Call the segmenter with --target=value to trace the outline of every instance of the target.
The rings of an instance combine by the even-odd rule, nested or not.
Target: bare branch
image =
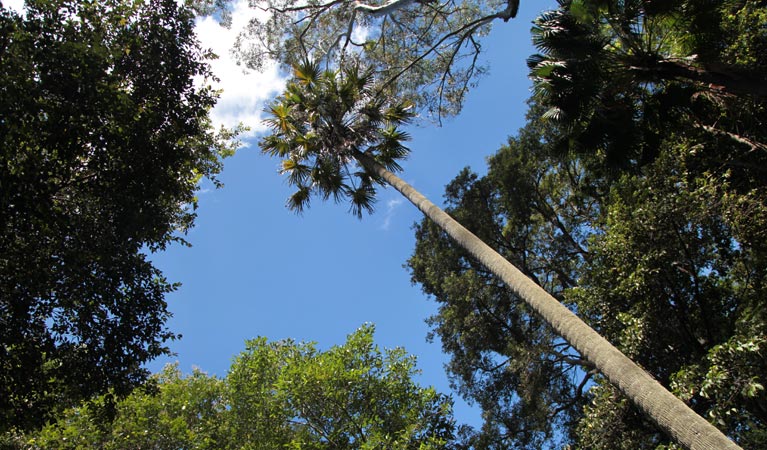
[[[412,61],[383,84],[382,89],[389,86],[405,73],[429,55],[434,52],[446,41],[462,33],[466,30],[470,30],[473,32],[480,27],[489,23],[496,19],[502,18],[503,12],[482,17],[471,22],[456,30],[447,34],[419,56]]]
[[[318,5],[310,5],[310,4],[299,6],[294,6],[283,8],[279,8],[271,5],[265,7],[260,5],[254,6],[263,11],[272,12],[276,12],[281,14],[285,14],[294,12],[298,12],[310,10],[315,10],[324,11],[328,9],[333,6],[343,3],[347,2],[349,0],[335,0],[326,4]]]
[[[758,150],[767,151],[767,145],[760,142],[754,141],[750,139],[740,135],[723,130],[710,126],[704,125],[696,122],[695,126],[715,135],[727,137],[737,142],[745,145],[750,147],[751,151],[756,151]]]
[[[380,6],[370,6],[356,0],[354,10],[357,11],[361,11],[374,17],[379,17],[390,14],[392,12],[406,7],[415,2],[419,2],[419,0],[392,0],[385,4]]]

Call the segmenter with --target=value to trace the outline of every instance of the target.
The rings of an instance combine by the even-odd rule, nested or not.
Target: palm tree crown
[[[358,63],[337,71],[321,71],[316,62],[306,61],[294,67],[293,77],[287,84],[285,92],[267,108],[269,118],[265,121],[272,133],[261,140],[260,145],[264,153],[283,158],[281,172],[287,175],[289,183],[298,189],[286,202],[290,209],[300,212],[308,206],[312,196],[320,195],[324,201],[331,197],[337,202],[348,199],[352,213],[361,218],[363,209],[372,212],[377,185],[384,184],[379,176],[363,167],[356,159],[363,152],[388,169],[394,171],[402,170],[397,161],[406,157],[410,150],[402,144],[410,136],[398,127],[407,123],[415,116],[409,101],[393,101],[377,91],[373,71],[362,69]]]

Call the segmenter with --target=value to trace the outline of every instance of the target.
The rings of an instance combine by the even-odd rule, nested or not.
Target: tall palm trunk
[[[573,313],[499,254],[428,199],[365,153],[357,152],[355,156],[362,166],[381,177],[404,196],[447,233],[462,247],[474,256],[548,322],[554,329],[603,374],[645,414],[674,440],[689,449],[706,449],[710,450],[741,449],[719,430],[697,414]]]

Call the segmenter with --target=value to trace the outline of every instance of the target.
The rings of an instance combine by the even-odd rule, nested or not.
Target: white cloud
[[[222,27],[212,16],[197,20],[196,31],[203,47],[212,49],[220,58],[210,61],[213,72],[220,80],[212,86],[223,91],[211,115],[216,127],[223,125],[231,128],[241,122],[251,128],[250,136],[265,129],[262,123],[262,111],[265,105],[275,94],[283,89],[285,80],[280,74],[276,64],[267,64],[262,72],[255,72],[237,64],[230,51],[238,34],[258,11],[249,7],[247,0],[237,0],[233,5],[232,17],[234,21],[229,29]]]
[[[212,50],[219,58],[209,62],[215,76],[220,80],[211,84],[213,88],[222,91],[219,99],[211,114],[215,129],[221,126],[233,127],[240,123],[250,127],[250,131],[244,138],[250,137],[265,130],[262,120],[262,115],[265,104],[284,88],[285,78],[281,76],[276,64],[266,64],[261,72],[249,70],[237,64],[231,50],[238,34],[255,15],[264,13],[254,8],[249,8],[247,0],[237,0],[233,3],[232,14],[232,27],[223,28],[212,16],[198,19],[196,25],[196,32],[203,48]],[[5,8],[19,12],[24,12],[24,0],[2,0],[2,4]]]
[[[2,4],[5,8],[19,12],[22,12],[24,9],[24,0],[2,0]]]
[[[395,214],[395,210],[403,203],[403,200],[399,198],[394,198],[396,199],[391,199],[386,202],[386,212],[382,223],[380,227],[381,230],[388,231],[390,227],[392,219]]]
[[[267,64],[262,72],[249,71],[243,66],[238,66],[230,51],[238,34],[257,13],[264,13],[254,8],[249,8],[247,0],[237,0],[233,3],[232,14],[232,25],[229,29],[222,27],[213,17],[207,17],[197,20],[196,31],[203,48],[212,49],[219,58],[210,62],[213,73],[221,80],[211,86],[218,90],[222,90],[221,96],[210,114],[216,128],[220,126],[233,127],[240,123],[250,127],[248,138],[265,129],[262,123],[262,112],[266,102],[283,89],[286,80],[280,75],[276,64]],[[24,0],[2,0],[2,4],[7,8],[22,12],[24,8]]]
[[[365,42],[370,34],[370,29],[365,26],[355,26],[351,34],[351,38],[352,42],[361,43]]]

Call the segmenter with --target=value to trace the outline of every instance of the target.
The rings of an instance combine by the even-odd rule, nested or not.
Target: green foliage
[[[765,382],[763,361],[758,349],[764,334],[764,316],[753,317],[752,308],[757,304],[764,306],[765,294],[761,280],[766,274],[758,250],[742,246],[737,230],[729,226],[723,204],[712,200],[725,183],[711,178],[690,178],[685,159],[687,150],[686,144],[669,145],[668,150],[640,176],[626,176],[614,187],[603,233],[593,237],[590,248],[594,255],[577,288],[570,291],[567,296],[599,331],[610,338],[665,385],[669,385],[701,415],[713,419],[734,407],[742,411],[728,423],[720,419],[714,422],[737,439],[745,448],[759,448],[766,424],[761,405],[766,397],[759,388]],[[617,442],[643,428],[644,448],[654,448],[651,427],[633,418],[635,424],[626,428],[626,436],[594,424],[616,422],[589,411],[581,426],[592,429],[592,441]],[[595,396],[593,409],[610,410],[610,398]],[[742,345],[745,335],[752,338],[750,347]],[[613,436],[614,440],[595,433]]]
[[[727,2],[723,9],[721,29],[722,33],[728,36],[726,48],[722,52],[725,60],[729,63],[748,70],[763,73],[767,68],[763,56],[767,50],[767,30],[763,27],[767,20],[767,11],[764,7],[762,2],[750,0],[738,2]]]
[[[324,201],[332,197],[336,202],[346,199],[350,200],[350,210],[360,218],[364,209],[372,213],[377,184],[384,184],[377,175],[363,168],[355,158],[363,151],[389,170],[401,170],[398,161],[406,157],[409,151],[402,143],[410,136],[399,128],[413,117],[412,106],[408,101],[395,101],[379,92],[373,72],[357,66],[347,68],[342,71],[321,71],[318,65],[312,62],[305,62],[294,67],[294,77],[288,82],[284,94],[277,98],[267,110],[271,117],[265,121],[271,129],[271,134],[263,138],[260,143],[263,152],[283,159],[281,171],[298,190],[288,199],[287,207],[300,213],[308,206],[312,196],[319,195]]]
[[[706,417],[746,448],[763,448],[766,423],[762,343],[765,332],[764,304],[765,252],[763,236],[766,177],[764,53],[754,52],[764,44],[764,2],[734,1],[715,3],[698,1],[658,2],[562,1],[558,9],[544,14],[535,22],[534,39],[542,54],[529,58],[538,100],[550,110],[542,116],[561,133],[554,146],[560,155],[598,161],[587,166],[594,175],[611,180],[610,194],[600,201],[605,215],[593,228],[595,232],[587,246],[591,256],[575,287],[564,295],[594,327]],[[598,387],[577,428],[578,442],[585,448],[616,448],[628,442],[630,448],[653,448],[662,443],[651,427],[622,403],[604,380],[597,379]]]
[[[530,57],[528,63],[537,98],[549,111],[543,116],[564,129],[559,150],[601,155],[607,166],[623,170],[648,163],[658,155],[660,142],[670,133],[696,133],[702,141],[730,139],[729,146],[742,149],[725,158],[730,165],[753,164],[754,152],[765,154],[763,127],[755,125],[764,121],[765,81],[764,52],[757,54],[765,42],[764,29],[757,24],[767,10],[763,2],[733,1],[715,3],[704,1],[603,1],[561,0],[557,9],[540,14],[533,28],[533,40],[541,53]]]
[[[337,70],[360,63],[375,71],[388,95],[412,99],[420,110],[437,119],[458,113],[468,92],[487,69],[481,57],[482,38],[489,33],[493,21],[501,20],[507,21],[516,16],[519,0],[451,0],[443,2],[406,0],[374,1],[335,0],[329,1],[269,0],[250,7],[259,9],[258,14],[241,33],[235,45],[236,52],[245,65],[258,71],[273,60],[287,69],[306,59],[314,60],[326,68]],[[216,3],[225,12],[229,2],[218,0],[195,1],[206,6]]]
[[[265,443],[262,436],[266,433],[288,448],[371,449],[375,448],[416,449],[442,449],[452,436],[452,423],[449,419],[451,408],[449,400],[430,388],[421,388],[412,381],[416,373],[414,358],[400,348],[381,351],[373,342],[373,327],[368,324],[349,336],[346,343],[323,352],[318,351],[313,344],[299,344],[289,341],[270,343],[263,339],[249,341],[247,351],[236,359],[228,376],[233,414],[240,420],[235,428],[250,433],[240,441],[264,442],[260,448],[276,448]]]
[[[478,403],[484,411],[485,424],[477,444],[481,448],[541,448],[565,438],[556,434],[579,414],[584,384],[591,378],[592,367],[558,336],[500,281],[448,238],[435,224],[424,221],[416,227],[416,249],[408,262],[413,278],[438,304],[438,313],[430,319],[434,337],[439,337],[444,349],[451,357],[448,369],[463,396]],[[592,185],[576,161],[559,162],[547,155],[543,143],[545,129],[532,121],[491,159],[487,176],[480,178],[465,169],[446,188],[447,211],[479,237],[560,299],[565,289],[572,287],[588,257],[585,247],[588,227],[599,215],[594,198],[586,193]]]
[[[446,188],[446,199],[450,213],[572,309],[591,326],[745,448],[762,448],[767,427],[764,352],[767,265],[761,233],[766,219],[764,187],[744,188],[743,178],[722,167],[704,171],[715,148],[724,153],[733,143],[726,140],[697,144],[697,135],[668,134],[656,159],[628,173],[604,172],[600,155],[561,153],[556,148],[562,130],[533,119],[540,116],[540,107],[533,103],[529,124],[490,159],[487,175],[481,178],[464,169]],[[424,221],[416,227],[416,250],[408,262],[415,281],[438,302],[439,310],[429,321],[451,359],[448,369],[462,396],[477,402],[484,410],[485,425],[474,437],[477,448],[555,448],[567,442],[578,448],[673,448],[674,444],[571,349],[523,306],[498,280],[452,242],[436,226]]]
[[[222,159],[236,148],[233,131],[212,132],[208,113],[217,98],[210,88],[196,86],[194,79],[212,76],[193,33],[193,14],[172,0],[79,2],[67,0],[28,0],[25,16],[0,8],[0,279],[0,433],[16,426],[22,429],[42,425],[55,410],[110,390],[122,396],[148,376],[140,365],[167,351],[163,343],[176,336],[164,326],[169,316],[164,295],[175,289],[149,261],[145,252],[165,248],[194,224],[195,194],[202,176],[214,181]]]
[[[169,365],[160,374],[153,376],[150,383],[133,391],[130,395],[110,407],[114,409],[113,418],[104,416],[104,410],[112,400],[109,396],[100,397],[84,405],[67,411],[54,423],[47,426],[27,439],[26,448],[64,449],[95,448],[109,449],[144,448],[176,449],[180,448],[217,449],[230,438],[220,415],[225,413],[224,382],[196,370],[192,375],[184,378],[176,366]]]
[[[98,413],[103,397],[81,407],[69,410],[58,421],[26,439],[28,448],[64,449],[74,448],[245,449],[387,449],[430,450],[445,449],[454,436],[450,400],[433,389],[420,387],[412,379],[417,375],[414,358],[400,348],[381,351],[373,342],[374,328],[367,324],[349,336],[345,344],[320,352],[312,343],[297,343],[289,340],[274,342],[259,338],[247,342],[245,351],[236,357],[226,378],[218,379],[197,371],[184,379],[175,366],[169,366],[145,388],[137,390],[117,404],[114,421],[104,420]]]
[[[601,380],[589,389],[590,402],[583,409],[583,418],[578,422],[573,434],[577,437],[576,444],[571,448],[582,449],[609,450],[613,449],[620,450],[676,448],[673,444],[664,443],[660,445],[658,434],[646,431],[653,428],[617,389],[605,381]]]

